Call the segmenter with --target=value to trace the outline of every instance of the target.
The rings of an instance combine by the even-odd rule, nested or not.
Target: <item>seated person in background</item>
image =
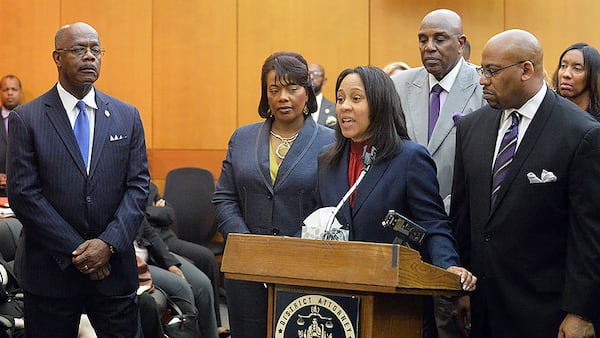
[[[205,274],[184,258],[168,251],[167,245],[163,242],[155,228],[144,218],[137,237],[134,243],[136,254],[148,263],[153,282],[168,294],[187,301],[191,305],[187,308],[181,307],[186,312],[194,312],[193,305],[197,307],[199,314],[198,324],[203,338],[214,338],[218,337],[213,295],[214,294],[210,281]]]
[[[0,338],[8,337],[19,338],[25,337],[24,306],[22,299],[22,290],[19,285],[10,263],[6,262],[0,251]],[[80,325],[78,333],[78,338],[95,338],[96,335],[86,314],[81,316]]]
[[[155,297],[160,298],[160,292],[156,291],[148,265],[140,256],[136,256],[136,258],[138,269],[139,287],[137,293],[139,298],[141,323],[144,338],[164,338],[165,336],[161,321],[161,317]]]
[[[210,249],[198,244],[179,239],[170,226],[175,222],[175,212],[159,194],[157,186],[150,182],[149,194],[146,212],[146,216],[148,223],[157,229],[162,240],[166,243],[169,251],[182,256],[192,261],[196,267],[200,269],[211,281],[213,290],[214,306],[219,334],[227,335],[229,330],[222,326],[219,307],[220,271],[214,255]]]

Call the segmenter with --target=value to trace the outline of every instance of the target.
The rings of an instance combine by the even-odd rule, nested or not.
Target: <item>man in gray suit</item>
[[[482,89],[479,83],[479,76],[474,68],[465,61],[462,54],[466,37],[463,33],[462,21],[458,14],[445,8],[429,12],[423,19],[418,34],[421,58],[424,67],[415,68],[401,72],[392,77],[401,99],[401,104],[410,138],[428,148],[436,163],[440,192],[447,212],[449,211],[455,150],[455,125],[461,117],[481,107],[484,103],[482,96]],[[441,337],[460,337],[450,316],[452,304],[443,298],[434,297],[437,327]]]
[[[308,67],[312,85],[317,100],[318,110],[312,114],[314,121],[330,128],[334,128],[337,123],[335,104],[324,97],[322,92],[322,88],[327,82],[324,69],[321,65],[312,63]]]
[[[24,293],[27,335],[33,337],[76,337],[81,313],[85,310],[99,337],[139,337],[141,333],[136,295],[138,276],[133,240],[143,218],[148,194],[149,176],[143,127],[138,109],[103,93],[93,85],[99,75],[103,51],[97,32],[85,22],[62,26],[56,34],[53,58],[58,70],[58,83],[47,92],[29,103],[17,107],[9,116],[10,127],[7,162],[7,188],[11,207],[23,226],[15,260],[15,270]]]

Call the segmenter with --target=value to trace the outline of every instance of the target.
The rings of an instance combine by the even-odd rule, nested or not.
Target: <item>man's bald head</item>
[[[534,35],[524,30],[516,29],[512,29],[500,33],[494,36],[488,41],[484,47],[484,51],[487,47],[490,52],[499,53],[504,55],[515,62],[524,61],[531,61],[534,67],[536,76],[543,78],[543,50],[541,45]]]
[[[427,71],[433,75],[436,79],[441,80],[455,67],[462,57],[462,51],[466,38],[463,33],[462,20],[458,14],[448,9],[438,9],[427,14],[422,20],[418,35],[421,57],[423,64]]]
[[[93,27],[86,23],[82,22],[76,22],[78,23],[68,24],[63,26],[56,32],[55,37],[55,49],[65,48],[61,46],[62,42],[66,37],[79,32],[83,32],[92,33],[98,36],[97,32]]]
[[[543,83],[543,49],[535,36],[524,30],[513,29],[495,35],[486,43],[483,49],[481,63],[489,77],[482,76],[480,82],[484,87],[484,97],[490,106],[499,109],[518,109],[539,91]]]
[[[426,15],[423,19],[421,23],[421,27],[426,26],[431,26],[440,27],[453,34],[462,35],[463,31],[462,19],[456,12],[446,9],[439,9],[431,12]]]

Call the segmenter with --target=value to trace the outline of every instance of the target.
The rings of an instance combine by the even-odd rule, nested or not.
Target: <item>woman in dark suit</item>
[[[404,120],[400,110],[400,101],[392,81],[386,73],[375,67],[359,67],[344,70],[338,78],[336,85],[336,110],[339,126],[336,130],[336,143],[318,158],[318,198],[321,206],[335,206],[355,182],[364,166],[362,159],[362,153],[376,147],[376,156],[372,165],[357,189],[336,216],[341,225],[350,228],[350,240],[386,243],[392,243],[396,237],[394,231],[380,224],[391,208],[427,229],[427,235],[420,251],[424,260],[444,269],[460,275],[464,290],[474,290],[477,278],[465,269],[459,267],[459,258],[450,223],[439,195],[435,164],[425,147],[409,140]]]
[[[268,57],[263,65],[261,78],[262,94],[258,111],[264,122],[247,125],[236,130],[230,139],[227,153],[213,198],[220,230],[225,238],[231,233],[250,233],[255,234],[292,236],[300,231],[303,219],[316,207],[315,190],[316,186],[317,154],[333,141],[333,131],[317,124],[309,116],[317,107],[305,59],[300,54],[289,52],[277,52]],[[262,283],[245,282],[225,279],[232,337],[245,338],[266,337],[267,307],[267,292]]]

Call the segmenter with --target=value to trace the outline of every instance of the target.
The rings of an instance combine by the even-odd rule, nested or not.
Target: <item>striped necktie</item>
[[[516,149],[518,132],[518,127],[520,119],[520,114],[516,111],[514,111],[510,114],[512,119],[511,124],[503,136],[493,168],[493,175],[492,186],[491,201],[492,209],[495,205],[496,199],[502,183],[506,176],[514,155]]]

